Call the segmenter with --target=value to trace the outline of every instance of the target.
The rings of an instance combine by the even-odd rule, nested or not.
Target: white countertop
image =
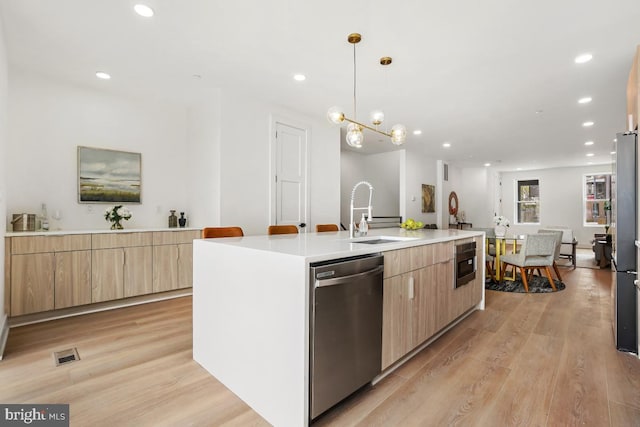
[[[306,233],[287,235],[268,235],[225,238],[202,239],[203,242],[219,245],[226,245],[253,250],[273,252],[304,258],[308,262],[314,262],[347,257],[362,255],[435,243],[482,235],[483,231],[449,229],[441,230],[424,229],[418,230],[407,230],[400,228],[371,229],[367,236],[349,239],[349,231],[313,233]],[[359,240],[374,239],[384,237],[407,239],[381,244],[371,244],[355,243]]]
[[[48,236],[59,235],[84,234],[109,233],[123,233],[146,232],[171,231],[191,231],[200,230],[200,228],[193,228],[189,227],[181,228],[166,228],[159,227],[155,228],[134,228],[118,230],[110,230],[109,228],[88,230],[66,230],[42,231],[6,232],[5,237],[36,236],[44,235]]]

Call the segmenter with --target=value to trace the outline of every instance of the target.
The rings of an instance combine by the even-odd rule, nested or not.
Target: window
[[[540,224],[540,207],[539,180],[535,179],[533,180],[522,180],[517,181],[517,214],[516,212],[517,223],[522,224]]]
[[[584,226],[601,226],[610,224],[611,176],[610,172],[598,174],[584,175],[583,195],[583,212]]]

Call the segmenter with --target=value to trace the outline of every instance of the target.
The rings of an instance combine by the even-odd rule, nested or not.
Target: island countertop
[[[370,229],[367,236],[350,239],[348,231],[275,235],[250,236],[226,238],[203,239],[208,243],[225,245],[252,250],[271,252],[303,258],[308,263],[362,255],[454,240],[482,235],[481,231],[451,229],[437,230],[430,229],[408,230],[400,228]],[[399,239],[388,243],[374,244],[358,243],[359,241],[379,239],[380,238]]]

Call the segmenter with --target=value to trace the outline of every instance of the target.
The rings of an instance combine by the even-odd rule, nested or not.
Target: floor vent
[[[76,347],[71,349],[55,352],[53,354],[56,365],[57,366],[70,363],[75,361],[80,360]]]

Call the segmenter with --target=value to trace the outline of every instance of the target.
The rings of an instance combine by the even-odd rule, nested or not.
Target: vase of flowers
[[[125,207],[121,205],[117,205],[113,207],[106,209],[105,214],[105,219],[111,223],[111,230],[123,229],[121,222],[123,220],[128,220],[132,217],[132,213]]]
[[[499,216],[495,216],[493,220],[494,224],[494,228],[495,236],[498,237],[504,237],[506,233],[507,228],[511,225],[510,224],[509,220],[505,217],[501,215]]]

